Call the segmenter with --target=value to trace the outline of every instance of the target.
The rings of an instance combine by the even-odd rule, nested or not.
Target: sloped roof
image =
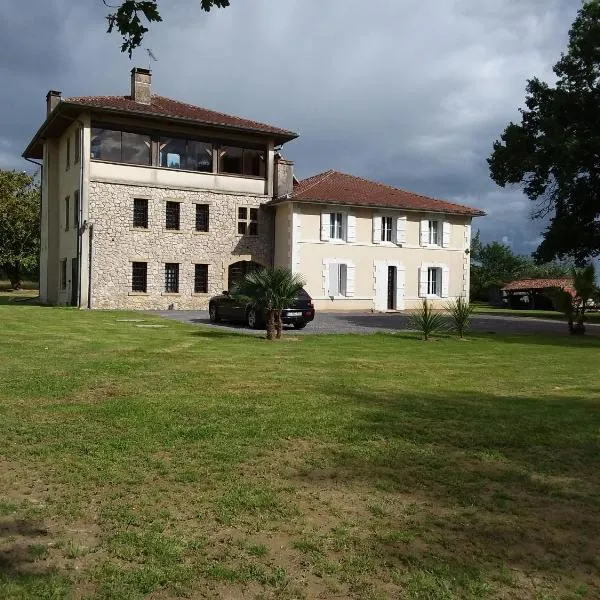
[[[291,200],[295,202],[316,203],[330,203],[344,205],[389,208],[399,208],[408,210],[455,214],[470,216],[484,216],[485,212],[474,208],[428,197],[332,170],[302,180],[295,185],[292,194],[288,197],[276,199],[273,203]]]
[[[573,282],[572,278],[540,278],[536,279],[527,279],[517,280],[507,283],[502,289],[506,291],[541,290],[555,287],[569,289],[573,288]]]

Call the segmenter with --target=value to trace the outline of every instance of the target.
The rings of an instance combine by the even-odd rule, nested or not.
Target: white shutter
[[[422,264],[419,270],[419,297],[427,297],[428,281],[428,264]]]
[[[373,217],[373,243],[378,245],[381,241],[382,220],[381,216],[375,215]]]
[[[374,261],[375,281],[375,310],[380,311],[385,311],[387,308],[387,261]]]
[[[330,213],[324,211],[321,215],[321,241],[329,241],[330,237]]]
[[[340,265],[340,267],[345,267],[346,282],[346,286],[345,295],[348,297],[353,297],[355,293],[355,266],[352,264],[345,265]]]
[[[348,213],[347,218],[347,229],[346,242],[356,242],[356,216]]]
[[[429,241],[429,220],[423,219],[420,224],[420,242],[421,246],[427,246]]]
[[[442,245],[445,249],[446,248],[450,246],[451,224],[450,222],[444,221],[442,227]]]
[[[327,294],[330,296],[338,296],[339,294],[340,283],[339,278],[339,263],[330,263],[328,269],[329,277]]]
[[[405,296],[405,280],[406,276],[405,271],[405,267],[402,265],[397,265],[396,298],[396,310],[404,310],[405,306],[404,298]]]
[[[472,225],[469,224],[465,225],[465,249],[469,249],[470,251],[471,245],[471,226]]]
[[[446,299],[449,295],[449,268],[444,265],[441,270],[442,279],[441,292],[441,296]]]
[[[407,240],[406,241],[407,231],[407,220],[406,216],[399,216],[396,220],[396,244],[398,245],[405,244]]]

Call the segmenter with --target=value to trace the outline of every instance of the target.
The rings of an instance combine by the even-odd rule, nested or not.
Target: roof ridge
[[[304,187],[302,191],[304,192],[311,188],[320,183],[335,173],[335,170],[331,169],[330,170],[317,174],[305,179],[300,181],[300,185],[309,180],[314,179],[307,187]],[[295,191],[291,196],[292,198],[295,194]]]

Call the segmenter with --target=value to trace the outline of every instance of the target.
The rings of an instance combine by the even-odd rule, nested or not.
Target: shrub
[[[446,309],[450,315],[452,328],[462,339],[469,328],[472,314],[474,309],[468,301],[463,297],[459,297],[454,301],[447,304]]]
[[[433,309],[429,304],[426,299],[424,299],[421,308],[412,313],[409,318],[409,326],[423,334],[423,339],[427,341],[433,332],[441,330],[445,328],[445,322],[444,315],[440,312]]]

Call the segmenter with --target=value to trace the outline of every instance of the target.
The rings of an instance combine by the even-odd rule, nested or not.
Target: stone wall
[[[176,309],[201,309],[207,307],[209,298],[227,288],[228,265],[241,260],[251,260],[268,266],[272,265],[273,247],[273,215],[271,210],[260,206],[269,199],[264,196],[235,195],[203,191],[181,191],[170,189],[91,182],[89,190],[89,219],[92,224],[91,290],[91,307],[98,309],[167,309],[171,305]],[[237,210],[240,206],[259,207],[259,236],[237,235]],[[148,286],[145,294],[131,292],[131,262],[148,262]],[[148,198],[148,230],[133,229],[132,224],[134,198]],[[164,263],[179,263],[179,294],[164,294]],[[165,207],[168,200],[181,202],[180,231],[165,230]],[[194,264],[208,264],[208,294],[194,294]],[[197,203],[210,205],[209,232],[195,232],[195,207]]]

